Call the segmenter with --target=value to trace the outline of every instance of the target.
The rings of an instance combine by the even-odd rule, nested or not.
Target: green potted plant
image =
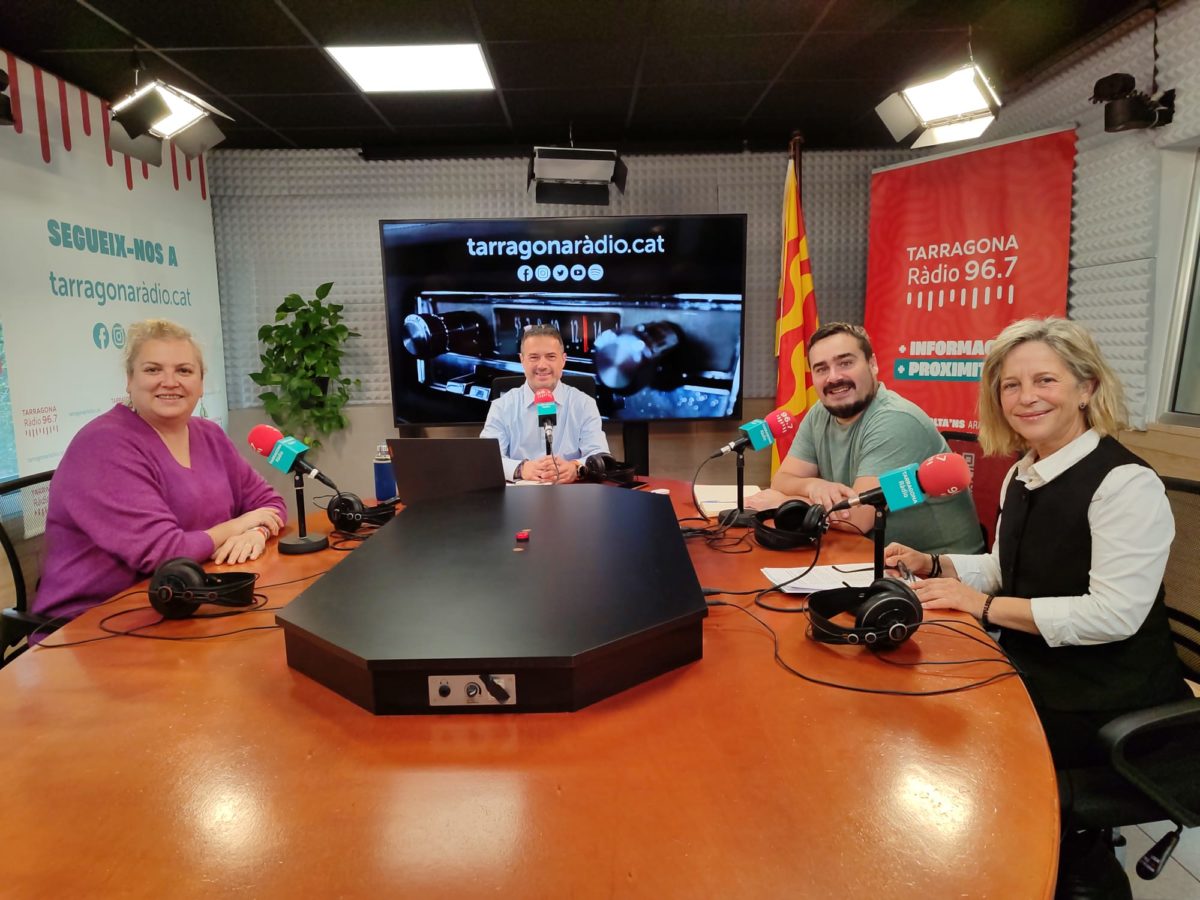
[[[258,339],[263,348],[260,354],[261,370],[249,376],[258,386],[270,388],[260,395],[267,413],[277,425],[313,448],[320,447],[321,439],[345,427],[349,423],[342,409],[349,399],[351,387],[358,387],[361,381],[341,377],[341,363],[346,340],[360,335],[342,323],[342,305],[324,302],[334,283],[328,282],[317,287],[314,299],[306,300],[296,293],[288,295],[276,309],[275,323],[263,325],[258,331]]]

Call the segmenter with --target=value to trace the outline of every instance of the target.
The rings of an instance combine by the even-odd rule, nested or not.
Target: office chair
[[[27,533],[20,494],[26,488],[51,481],[53,470],[33,475],[15,478],[0,482],[0,538],[10,569],[12,584],[0,586],[5,599],[13,599],[13,606],[0,611],[0,667],[23,652],[27,645],[22,644],[35,629],[47,625],[49,619],[28,612],[28,602],[39,578],[43,545],[43,532]]]
[[[1200,699],[1195,697],[1123,715],[1105,725],[1099,734],[1111,757],[1109,766],[1058,771],[1060,805],[1064,822],[1078,829],[1111,829],[1169,819],[1176,827],[1141,858],[1136,868],[1141,879],[1155,878],[1172,854],[1183,828],[1200,826]],[[1176,534],[1164,579],[1168,616],[1177,651],[1188,679],[1200,685],[1200,559],[1195,552],[1200,543],[1200,483],[1164,477],[1176,525]]]
[[[593,398],[597,396],[596,379],[590,375],[568,372],[564,372],[560,378],[563,382],[587,394]],[[493,400],[510,390],[521,386],[526,380],[524,375],[496,376],[492,382],[490,399]]]

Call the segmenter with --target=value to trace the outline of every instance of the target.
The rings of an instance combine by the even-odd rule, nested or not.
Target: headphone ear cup
[[[336,529],[347,532],[357,531],[362,525],[364,514],[364,508],[361,500],[355,495],[351,493],[337,493],[327,506],[327,514],[331,523]]]
[[[202,601],[195,598],[195,593],[206,587],[206,577],[203,569],[193,560],[183,557],[169,560],[158,567],[152,577],[149,590],[151,606],[166,619],[180,619],[192,616]]]
[[[774,520],[777,529],[793,532],[802,530],[811,506],[803,500],[787,500],[776,510]]]
[[[813,504],[808,507],[802,525],[804,531],[815,536],[819,536],[828,530],[828,519],[826,509],[822,506],[817,504]]]
[[[605,473],[605,467],[602,455],[598,453],[588,457],[584,461],[584,474],[587,480],[592,481],[603,481]]]
[[[855,612],[856,628],[874,632],[877,636],[872,645],[876,647],[895,647],[909,638],[923,619],[923,608],[915,593],[908,584],[895,578],[885,576],[874,581],[864,599]]]

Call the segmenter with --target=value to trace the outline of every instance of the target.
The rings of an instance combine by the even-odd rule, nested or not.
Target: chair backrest
[[[1200,552],[1200,483],[1176,478],[1163,478],[1174,517],[1176,533],[1164,578],[1169,620],[1178,654],[1189,674],[1190,679],[1200,682]]]
[[[8,563],[9,577],[0,581],[0,606],[14,608],[23,613],[27,610],[40,574],[44,540],[45,518],[49,492],[48,484],[54,471],[48,471],[0,482],[0,541]]]
[[[595,398],[597,394],[595,379],[590,375],[568,372],[564,372],[560,378],[563,382]],[[510,390],[521,386],[526,380],[525,375],[514,375],[512,376],[498,376],[493,379],[490,396],[493,400]]]

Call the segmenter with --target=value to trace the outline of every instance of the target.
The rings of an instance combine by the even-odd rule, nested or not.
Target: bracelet
[[[250,530],[258,531],[262,534],[265,540],[269,540],[271,536],[269,529],[264,525],[259,524],[255,526]]]
[[[931,569],[928,578],[935,578],[940,577],[942,570],[939,554],[930,554],[931,558]]]
[[[991,604],[995,598],[995,594],[988,594],[985,599],[983,605],[980,620],[981,624],[985,630],[991,629],[992,625],[989,620],[988,615]]]

